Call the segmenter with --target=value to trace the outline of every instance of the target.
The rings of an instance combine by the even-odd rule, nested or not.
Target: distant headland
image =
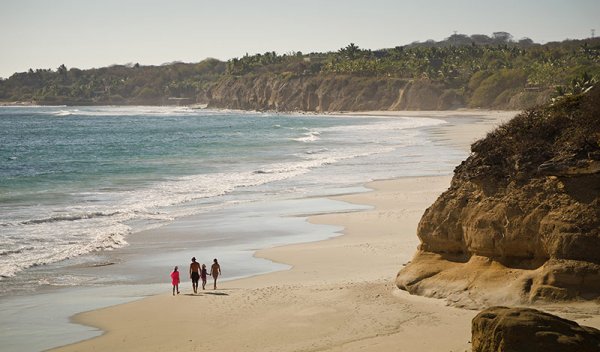
[[[579,92],[592,85],[600,75],[600,38],[595,38],[538,44],[527,38],[516,40],[507,32],[495,32],[492,36],[455,34],[442,41],[415,42],[409,45],[377,50],[363,49],[352,43],[336,51],[306,54],[299,52],[280,54],[269,52],[235,58],[225,62],[210,58],[195,64],[175,62],[158,66],[143,66],[135,63],[83,70],[62,65],[55,69],[31,69],[0,81],[0,104],[83,105],[190,105],[199,104],[214,108],[227,108],[252,110],[301,111],[323,112],[336,111],[392,110],[445,110],[461,108],[522,109],[543,103],[556,96]]]

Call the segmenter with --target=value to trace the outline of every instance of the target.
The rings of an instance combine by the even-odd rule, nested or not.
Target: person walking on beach
[[[175,291],[178,295],[180,293],[178,287],[180,282],[180,278],[178,270],[178,266],[175,266],[173,271],[170,276],[171,276],[173,288],[173,295],[175,295]]]
[[[194,257],[190,260],[192,260],[189,271],[190,271],[190,277],[192,281],[193,291],[195,293],[197,293],[198,286],[198,282],[200,278],[200,264],[197,262],[195,257]]]
[[[219,264],[216,258],[212,261],[214,262],[211,267],[211,276],[213,277],[214,281],[214,290],[216,290],[217,286],[217,279],[218,277],[221,273],[221,269]]]
[[[204,264],[202,264],[202,266],[201,270],[200,275],[202,282],[202,289],[205,290],[205,286],[207,281],[207,272],[206,265]]]

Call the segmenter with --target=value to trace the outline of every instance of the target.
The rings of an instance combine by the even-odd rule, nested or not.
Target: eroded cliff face
[[[464,102],[460,96],[442,88],[439,84],[428,81],[411,81],[394,78],[343,76],[338,75],[326,76],[307,76],[284,78],[274,75],[230,77],[224,79],[211,88],[207,94],[210,108],[223,108],[251,110],[301,111],[318,112],[382,110],[443,110],[464,107]]]
[[[397,286],[414,294],[445,298],[457,305],[474,306],[583,298],[592,299],[600,296],[600,89],[594,89],[585,96],[565,99],[557,104],[522,113],[472,146],[472,155],[456,168],[451,185],[422,216],[417,233],[421,244],[415,257],[397,276]]]

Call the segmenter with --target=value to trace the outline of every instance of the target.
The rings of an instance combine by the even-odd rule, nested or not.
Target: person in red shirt
[[[180,278],[177,265],[176,267],[175,265],[173,272],[171,274],[172,283],[173,287],[173,294],[174,296],[176,291],[178,295],[180,293],[179,290],[178,286],[180,282]]]

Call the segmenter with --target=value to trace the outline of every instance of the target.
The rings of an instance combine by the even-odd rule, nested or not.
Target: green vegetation
[[[570,40],[542,45],[525,38],[515,42],[509,33],[497,32],[491,36],[455,34],[440,42],[429,41],[386,49],[374,50],[361,49],[353,43],[334,52],[305,54],[298,52],[279,54],[271,52],[234,58],[225,63],[214,59],[208,59],[196,64],[173,63],[160,66],[120,65],[91,70],[67,69],[63,64],[56,70],[38,70],[15,74],[8,79],[0,81],[0,101],[32,101],[48,104],[141,104],[210,103],[210,87],[232,77],[258,77],[266,75],[284,80],[309,76],[326,77],[347,75],[370,77],[383,80],[398,79],[431,82],[469,107],[505,108],[517,102],[519,106],[532,106],[542,98],[581,92],[596,83],[600,74],[600,39]]]
[[[551,103],[527,110],[491,132],[483,139],[473,144],[471,148],[475,157],[470,158],[458,167],[466,174],[473,178],[484,177],[498,184],[514,181],[526,180],[531,175],[538,175],[545,169],[566,170],[571,167],[585,169],[589,162],[600,162],[600,85],[581,93],[567,95],[556,99]]]
[[[200,95],[225,72],[225,63],[212,59],[208,59],[196,64],[173,63],[161,66],[119,65],[96,69],[82,70],[75,68],[68,69],[62,64],[56,71],[40,69],[21,73],[16,73],[6,80],[0,81],[0,101],[32,101],[47,104],[67,104],[71,105],[104,104],[167,104],[177,102],[177,100],[169,101],[169,98],[178,98],[190,103],[195,103]]]

